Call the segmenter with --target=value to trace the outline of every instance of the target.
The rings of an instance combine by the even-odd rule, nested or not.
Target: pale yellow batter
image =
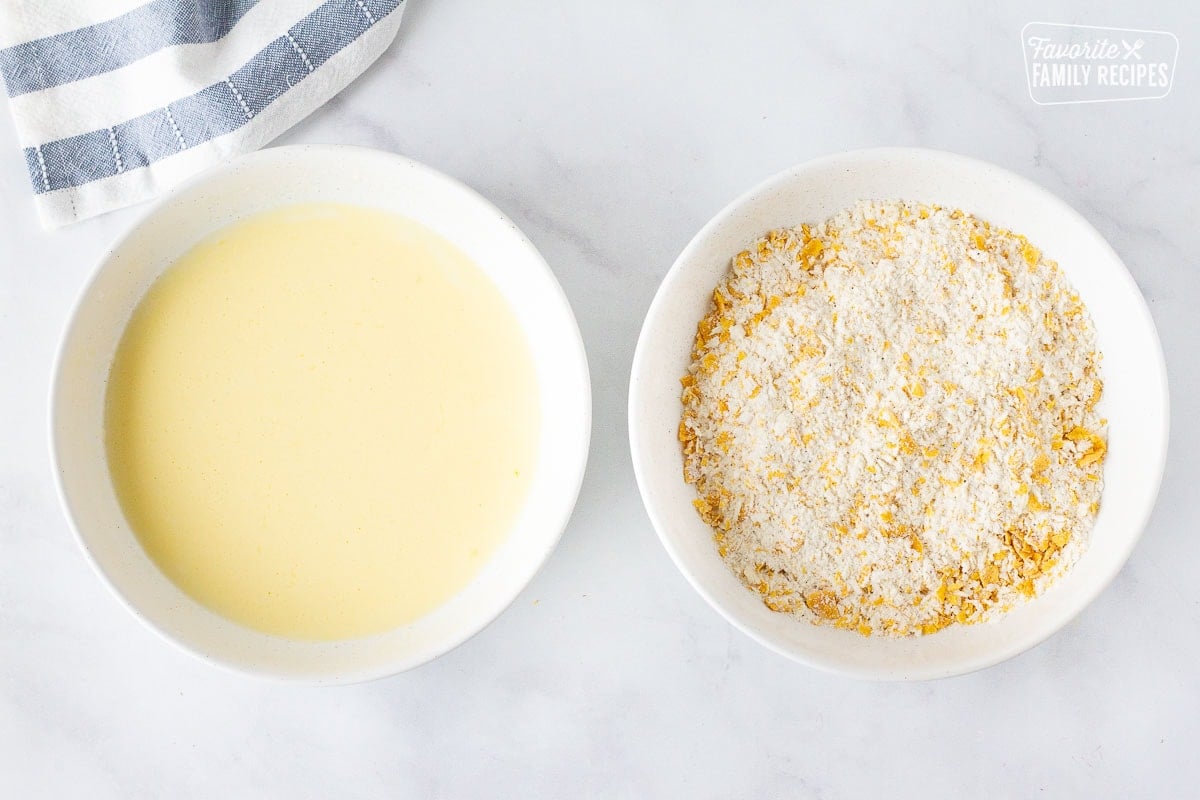
[[[230,227],[190,251],[158,279],[133,314],[116,354],[107,391],[106,440],[114,486],[123,510],[146,551],[167,576],[196,600],[236,622],[271,634],[302,639],[341,639],[384,632],[432,611],[469,583],[504,539],[524,501],[535,463],[539,423],[536,377],[529,350],[514,313],[489,279],[457,247],[411,219],[344,205],[305,205],[274,210]]]

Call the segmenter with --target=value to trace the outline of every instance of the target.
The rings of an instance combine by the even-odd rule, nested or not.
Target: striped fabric
[[[40,215],[46,227],[55,227],[144,200],[214,162],[260,147],[314,110],[361,73],[391,43],[399,24],[404,0],[75,0],[50,3],[42,0],[8,0],[0,5],[0,67]],[[53,4],[74,7],[52,13],[45,9]]]

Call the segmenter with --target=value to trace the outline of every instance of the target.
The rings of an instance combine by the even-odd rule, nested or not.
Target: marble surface
[[[555,556],[508,613],[461,648],[411,673],[365,685],[323,690],[276,685],[222,673],[165,645],[118,605],[78,553],[53,493],[45,432],[51,356],[69,308],[103,249],[141,212],[132,209],[50,234],[38,230],[10,124],[0,120],[0,702],[0,797],[696,797],[1193,796],[1200,773],[1200,607],[1195,590],[1200,553],[1194,481],[1200,478],[1200,373],[1196,368],[1199,230],[1200,14],[1189,2],[1058,0],[968,11],[967,4],[822,4],[820,14],[782,3],[638,3],[412,0],[398,40],[376,67],[281,141],[354,143],[400,152],[457,177],[499,204],[541,248],[573,303],[589,350],[596,408],[592,455],[578,508]],[[1136,552],[1113,586],[1069,627],[1033,651],[980,674],[905,686],[863,683],[809,671],[770,653],[727,626],[685,583],[660,546],[640,505],[630,465],[624,415],[628,370],[642,316],[669,264],[695,231],[729,199],[772,172],[825,152],[887,144],[934,146],[987,159],[1036,180],[1078,208],[1121,253],[1149,302],[1167,353],[1174,407],[1171,451],[1158,507]],[[1182,52],[1173,93],[1162,101],[1039,108],[1027,96],[1018,33],[1031,19],[1161,29],[1178,33]]]

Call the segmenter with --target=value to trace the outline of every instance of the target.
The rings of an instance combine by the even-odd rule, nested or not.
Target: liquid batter
[[[535,464],[539,423],[537,383],[529,349],[514,313],[490,279],[456,247],[419,223],[381,211],[323,203],[277,209],[233,225],[191,250],[156,281],[132,315],[111,368],[106,410],[106,441],[114,488],[128,520],[148,555],[174,583],[205,606],[245,626],[284,637],[327,640],[373,635],[417,619],[445,602],[475,576],[508,532],[524,501]]]

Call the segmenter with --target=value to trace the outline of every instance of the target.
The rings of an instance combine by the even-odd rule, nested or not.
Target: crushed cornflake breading
[[[864,201],[819,225],[773,231],[733,258],[728,275],[713,292],[710,310],[698,325],[691,365],[682,382],[683,413],[679,428],[685,479],[697,487],[696,510],[712,528],[719,553],[738,577],[773,610],[871,635],[930,634],[951,624],[985,621],[1037,595],[1084,552],[1101,493],[1107,426],[1096,410],[1102,389],[1092,319],[1058,267],[1023,237],[956,210],[912,203]]]

